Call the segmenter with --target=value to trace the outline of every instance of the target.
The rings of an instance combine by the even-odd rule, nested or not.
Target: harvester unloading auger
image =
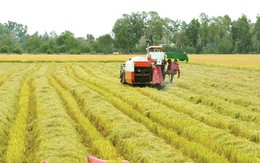
[[[166,60],[169,59],[178,59],[182,61],[184,60],[188,61],[188,58],[186,54],[182,54],[173,52],[166,52],[165,54],[163,47],[161,46],[149,46],[148,49],[146,57],[134,57],[125,62],[126,63],[121,64],[120,73],[120,81],[122,84],[139,85],[160,85],[164,84],[163,73],[164,75]]]

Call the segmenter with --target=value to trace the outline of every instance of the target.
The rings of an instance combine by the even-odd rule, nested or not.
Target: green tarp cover
[[[180,59],[178,60],[182,61],[186,60],[187,63],[189,59],[188,58],[187,54],[178,53],[174,52],[165,52],[167,56],[167,58],[172,59]]]

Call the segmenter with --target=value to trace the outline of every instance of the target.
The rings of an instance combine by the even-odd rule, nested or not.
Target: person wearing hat
[[[174,59],[174,62],[171,62],[171,59],[168,59],[167,62],[168,64],[167,69],[165,73],[166,75],[167,73],[170,77],[170,81],[172,84],[174,76],[174,75],[178,74],[178,79],[180,76],[180,70],[178,62],[178,59]],[[164,77],[165,79],[165,74]]]

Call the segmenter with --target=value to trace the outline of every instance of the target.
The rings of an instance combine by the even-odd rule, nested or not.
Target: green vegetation
[[[9,21],[3,24],[0,23],[0,53],[15,53],[19,54],[24,53],[36,54],[40,53],[47,54],[58,54],[62,53],[77,54],[85,53],[100,54],[109,54],[113,52],[128,53],[145,53],[148,39],[151,45],[156,45],[163,44],[166,51],[173,51],[182,53],[211,54],[230,54],[234,53],[245,54],[251,53],[256,54],[260,54],[260,17],[256,15],[256,22],[252,22],[244,14],[236,20],[233,20],[227,15],[215,17],[210,17],[204,13],[200,13],[199,18],[195,18],[188,22],[177,20],[172,20],[168,18],[163,18],[156,12],[150,12],[140,12],[128,14],[123,14],[121,18],[117,19],[111,31],[111,34],[105,34],[96,38],[91,34],[86,34],[86,37],[75,38],[73,32],[69,31],[65,31],[58,36],[54,31],[50,33],[45,33],[41,35],[37,32],[31,35],[27,33],[27,26],[15,22]]]

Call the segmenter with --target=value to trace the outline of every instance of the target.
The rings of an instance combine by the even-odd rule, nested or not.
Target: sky
[[[188,23],[194,18],[199,18],[200,13],[204,12],[206,14],[210,17],[214,17],[228,15],[230,16],[232,20],[236,20],[244,14],[253,22],[257,21],[255,16],[260,15],[260,0],[177,0],[99,0],[1,0],[0,7],[0,23],[6,23],[10,20],[28,26],[28,34],[34,34],[37,30],[41,35],[45,32],[49,33],[54,31],[59,35],[66,30],[71,31],[77,37],[86,37],[87,34],[91,34],[96,38],[102,35],[111,33],[113,27],[117,19],[121,18],[123,14],[131,14],[132,12],[155,11],[163,18],[169,18],[173,20],[180,20],[185,21]]]

